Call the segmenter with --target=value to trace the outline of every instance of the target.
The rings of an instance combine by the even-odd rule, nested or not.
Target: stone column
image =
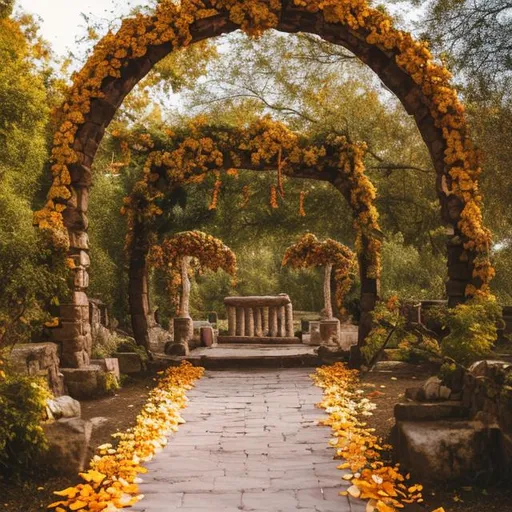
[[[61,357],[61,366],[69,368],[82,368],[89,365],[92,346],[92,338],[89,314],[89,302],[86,292],[89,285],[89,278],[88,269],[90,265],[88,236],[87,232],[88,220],[86,215],[88,207],[88,183],[78,183],[71,186],[72,196],[63,214],[64,222],[68,230],[70,242],[70,248],[68,256],[73,262],[71,301],[60,305],[60,326],[52,330],[52,338],[61,344],[62,348]]]
[[[277,337],[278,335],[278,307],[274,306],[270,306],[269,309],[269,320],[270,336],[273,337]]]
[[[290,303],[286,305],[285,321],[286,331],[286,336],[289,337],[293,337],[294,335],[293,314],[293,307],[292,303]]]
[[[236,334],[236,308],[232,306],[226,306],[228,321],[228,335],[231,336],[235,336]]]
[[[254,312],[255,332],[255,336],[257,337],[261,337],[263,336],[262,323],[262,312],[263,308],[255,308]]]
[[[286,307],[281,305],[278,309],[278,314],[279,326],[278,333],[279,337],[285,337],[286,335]]]
[[[249,308],[245,308],[245,328],[246,336],[253,337],[254,337],[254,317],[253,308],[247,307]]]
[[[269,308],[265,307],[264,306],[261,310],[262,320],[262,332],[263,336],[267,336],[269,332]]]
[[[239,336],[245,336],[245,312],[243,307],[237,307],[236,310],[236,335]]]

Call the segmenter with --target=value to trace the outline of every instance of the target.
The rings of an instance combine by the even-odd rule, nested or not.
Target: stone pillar
[[[236,334],[236,308],[232,306],[226,306],[228,321],[228,335],[231,336],[235,336]]]
[[[253,337],[254,337],[254,317],[253,308],[247,307],[249,308],[245,308],[245,326],[246,336]]]
[[[263,336],[267,336],[269,333],[269,308],[264,306],[261,310],[262,320],[262,332]]]
[[[89,249],[89,239],[86,231],[88,223],[87,217],[88,189],[82,186],[72,187],[72,197],[69,201],[69,205],[64,215],[64,220],[68,230],[70,242],[69,258],[73,261],[71,302],[60,305],[60,326],[52,330],[52,338],[61,345],[61,366],[69,368],[81,368],[89,365],[92,347],[92,336],[89,315],[89,303],[86,291],[89,285],[89,277],[88,270],[90,266]]]
[[[273,337],[277,337],[278,335],[278,307],[274,306],[270,306],[269,309],[269,322],[270,336]]]
[[[286,337],[293,337],[294,335],[293,313],[293,305],[290,303],[285,306],[286,310],[285,317]]]
[[[278,335],[280,337],[285,337],[286,335],[286,307],[281,305],[278,309],[278,318],[279,322]]]
[[[254,309],[254,314],[255,332],[255,336],[258,337],[262,337],[263,335],[262,322],[262,310],[264,309],[259,307]]]
[[[245,313],[244,308],[240,307],[236,307],[236,335],[239,336],[245,336]]]

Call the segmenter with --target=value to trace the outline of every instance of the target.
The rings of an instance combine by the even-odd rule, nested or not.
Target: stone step
[[[177,365],[182,361],[186,360],[197,366],[202,366],[208,369],[270,368],[316,367],[322,363],[317,353],[316,348],[302,345],[281,344],[277,345],[259,344],[220,344],[211,348],[200,348],[192,350],[188,356],[172,356],[156,354],[150,365],[151,369],[159,370],[166,367]]]
[[[442,402],[413,402],[399,403],[395,405],[394,414],[397,421],[409,421],[416,422],[437,421],[443,419],[464,419],[468,417],[468,409],[464,407],[461,401],[444,401]]]
[[[218,336],[218,344],[260,344],[283,345],[302,345],[300,339],[296,337],[262,337],[234,336]]]

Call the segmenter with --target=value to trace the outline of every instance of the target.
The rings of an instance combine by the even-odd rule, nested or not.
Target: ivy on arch
[[[489,260],[490,233],[483,224],[478,178],[481,172],[478,151],[473,147],[462,105],[446,68],[434,59],[426,43],[417,41],[408,33],[395,28],[389,16],[369,6],[367,0],[183,0],[179,5],[170,0],[163,0],[151,14],[140,14],[124,20],[118,32],[107,34],[98,44],[82,70],[74,76],[73,85],[63,106],[52,152],[53,181],[46,206],[34,217],[40,228],[50,231],[56,244],[70,248],[71,255],[77,262],[73,303],[66,321],[73,325],[81,322],[75,308],[86,308],[84,273],[87,267],[87,225],[87,198],[92,179],[91,166],[107,126],[126,96],[156,63],[175,49],[212,37],[240,29],[252,36],[271,28],[292,33],[303,31],[315,34],[332,43],[345,46],[377,73],[381,80],[399,99],[415,120],[431,155],[437,174],[436,188],[440,202],[442,218],[449,228],[447,292],[452,306],[472,295],[487,295],[494,272]],[[77,366],[87,363],[86,350],[77,343],[63,358],[64,365]],[[69,332],[78,331],[70,325]],[[91,336],[86,331],[79,336]]]

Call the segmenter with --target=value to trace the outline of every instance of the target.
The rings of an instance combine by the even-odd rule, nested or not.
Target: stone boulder
[[[107,420],[104,418],[94,418],[90,420],[85,420],[78,418],[67,418],[45,425],[44,429],[49,445],[49,450],[43,455],[39,465],[45,467],[60,475],[76,477],[77,473],[85,470],[93,454],[94,447],[90,445],[91,436],[95,428],[103,424]]]
[[[62,396],[48,401],[47,406],[53,418],[57,420],[63,418],[79,418],[81,415],[81,407],[80,402],[76,400],[69,396]]]
[[[434,376],[429,378],[424,384],[423,387],[425,398],[427,400],[437,400],[440,398],[440,394],[442,382],[439,378]]]
[[[115,357],[118,361],[119,369],[120,373],[127,375],[132,375],[140,373],[144,370],[144,364],[139,354],[135,352],[119,352],[115,354]]]
[[[46,342],[48,343],[32,343],[15,345],[9,356],[9,361],[15,371],[24,375],[44,377],[47,381],[50,389],[55,396],[61,396],[64,392],[63,377],[59,370],[59,365],[58,346],[54,343]]]
[[[414,478],[424,482],[464,481],[473,478],[475,474],[487,474],[493,466],[489,441],[492,437],[487,427],[481,422],[457,420],[447,420],[434,422],[420,422],[398,421],[394,432],[396,457],[404,470],[413,474]]]
[[[62,368],[61,371],[64,376],[65,385],[70,396],[77,399],[90,399],[104,395],[109,391],[107,382],[110,372],[106,372],[100,365],[90,365],[82,368]]]

